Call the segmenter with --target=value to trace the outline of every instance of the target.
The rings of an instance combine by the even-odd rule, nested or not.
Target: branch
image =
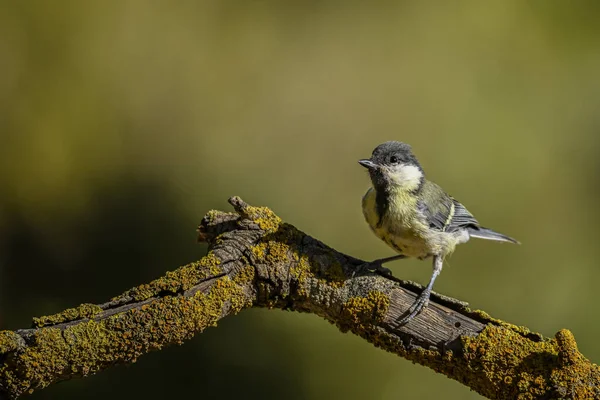
[[[416,284],[357,270],[362,261],[340,253],[282,221],[268,208],[250,206],[235,196],[229,200],[236,213],[209,211],[199,227],[199,240],[209,242],[209,252],[204,258],[179,268],[152,282],[135,287],[106,303],[98,305],[86,304],[49,316],[34,318],[34,328],[14,331],[0,331],[0,397],[14,398],[63,380],[90,375],[115,365],[135,362],[139,356],[172,344],[179,344],[218,322],[222,318],[250,307],[278,308],[316,314],[335,324],[344,332],[350,331],[381,348],[441,373],[492,399],[517,398],[600,398],[600,368],[582,356],[570,331],[561,329],[552,339],[493,318],[481,311],[472,311],[462,302],[435,293],[422,314],[403,327],[395,327],[394,322],[410,307],[421,287]]]

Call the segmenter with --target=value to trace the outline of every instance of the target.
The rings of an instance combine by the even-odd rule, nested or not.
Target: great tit
[[[472,237],[503,242],[518,243],[515,239],[483,227],[463,205],[448,194],[436,184],[427,180],[420,164],[408,144],[395,141],[389,141],[376,147],[370,159],[363,159],[358,162],[367,169],[371,178],[372,186],[362,198],[362,208],[365,219],[375,235],[395,250],[399,254],[395,256],[376,260],[368,264],[368,269],[390,274],[389,269],[382,267],[383,263],[403,258],[410,257],[421,259],[433,258],[433,272],[428,284],[404,316],[395,323],[399,326],[404,325],[415,317],[426,307],[435,281],[442,269],[444,258],[453,252],[457,245],[466,242]]]

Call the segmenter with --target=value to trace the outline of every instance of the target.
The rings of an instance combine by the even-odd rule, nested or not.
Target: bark
[[[204,258],[167,273],[161,278],[131,289],[106,303],[98,305],[86,304],[49,316],[34,318],[34,328],[0,332],[0,397],[14,398],[63,380],[87,376],[115,365],[134,362],[139,356],[172,344],[180,343],[218,322],[222,318],[250,307],[278,308],[316,314],[335,324],[344,332],[352,332],[381,348],[441,373],[492,399],[519,398],[600,398],[600,368],[581,355],[572,334],[563,329],[550,338],[493,318],[481,311],[470,310],[465,303],[434,293],[430,303],[423,313],[405,326],[399,327],[394,324],[410,306],[421,289],[419,285],[359,269],[363,261],[340,253],[282,221],[269,208],[249,206],[236,196],[229,200],[236,213],[209,211],[199,227],[199,240],[209,242],[209,252]]]

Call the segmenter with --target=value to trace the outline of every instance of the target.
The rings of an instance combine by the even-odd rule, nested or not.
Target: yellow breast
[[[371,187],[363,197],[362,204],[363,213],[366,221],[376,236],[382,240],[396,251],[409,257],[424,258],[430,255],[434,249],[431,249],[430,243],[426,238],[428,233],[427,227],[422,224],[417,215],[417,199],[408,193],[399,192],[392,195],[385,217],[381,218],[377,212],[376,197],[376,191]]]

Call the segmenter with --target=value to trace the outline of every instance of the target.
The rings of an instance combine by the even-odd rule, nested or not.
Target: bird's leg
[[[391,271],[387,268],[383,267],[383,264],[389,262],[405,258],[407,256],[399,254],[394,256],[379,259],[363,264],[359,268],[359,270],[366,270],[379,273],[385,275],[392,275]]]
[[[429,282],[425,289],[421,293],[417,298],[413,304],[409,309],[404,317],[392,324],[398,327],[406,324],[410,321],[416,316],[421,313],[423,309],[427,306],[431,293],[434,283],[441,271],[443,266],[443,256],[435,255],[433,261],[433,272]]]

